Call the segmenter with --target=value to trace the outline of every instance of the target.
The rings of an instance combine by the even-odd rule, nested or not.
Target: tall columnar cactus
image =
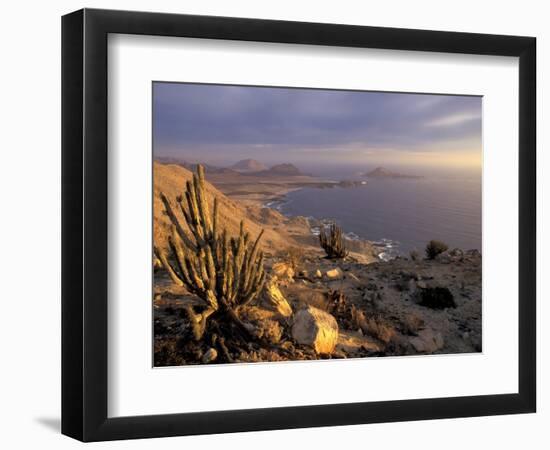
[[[346,249],[343,236],[342,229],[334,224],[330,224],[328,235],[325,228],[325,227],[321,225],[319,237],[321,247],[325,250],[328,258],[332,259],[345,258],[349,253]]]
[[[185,195],[176,197],[176,202],[185,221],[187,232],[178,218],[168,198],[161,192],[160,196],[171,224],[172,232],[168,240],[169,248],[169,255],[161,248],[156,246],[153,250],[175,284],[183,286],[206,302],[207,308],[198,315],[191,306],[186,309],[192,322],[195,339],[200,340],[205,330],[207,319],[214,314],[223,314],[228,319],[247,331],[238,316],[238,309],[255,299],[263,287],[266,276],[263,265],[263,253],[259,249],[259,242],[263,234],[263,229],[254,242],[250,242],[250,234],[244,230],[244,224],[241,220],[239,236],[229,238],[225,227],[220,233],[218,219],[218,200],[214,199],[213,211],[211,215],[206,195],[203,165],[199,165],[191,181],[187,181]]]

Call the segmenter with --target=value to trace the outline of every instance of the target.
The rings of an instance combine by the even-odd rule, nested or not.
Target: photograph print
[[[476,353],[482,350],[482,96],[164,82],[152,83],[153,180],[153,362],[155,367],[220,364]]]

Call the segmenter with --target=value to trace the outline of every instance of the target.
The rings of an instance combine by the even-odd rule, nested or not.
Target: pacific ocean
[[[482,197],[480,173],[455,174],[429,175],[422,178],[407,179],[399,178],[366,179],[367,185],[349,188],[305,188],[289,193],[279,209],[286,215],[313,217],[317,219],[331,219],[340,225],[346,233],[352,233],[360,238],[384,243],[393,254],[405,254],[414,249],[422,252],[428,241],[435,239],[440,240],[448,244],[450,248],[473,249],[482,250]]]

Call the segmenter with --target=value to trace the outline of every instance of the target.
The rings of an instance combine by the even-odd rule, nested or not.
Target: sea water
[[[443,176],[428,176],[416,179],[387,178],[383,179],[367,179],[367,185],[350,188],[305,188],[289,193],[286,198],[278,207],[281,212],[290,216],[309,216],[319,220],[328,219],[340,225],[348,236],[374,241],[387,249],[388,255],[406,254],[414,249],[422,253],[428,241],[433,239],[440,240],[448,244],[450,248],[473,249],[482,250],[482,208],[481,175],[454,175]]]

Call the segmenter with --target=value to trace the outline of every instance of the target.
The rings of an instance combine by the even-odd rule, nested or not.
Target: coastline
[[[277,177],[258,177],[249,175],[238,177],[234,175],[218,174],[211,175],[213,185],[229,198],[237,201],[251,212],[255,210],[268,209],[281,215],[281,217],[289,221],[305,221],[308,232],[304,238],[310,241],[310,245],[316,247],[320,226],[327,226],[331,223],[338,222],[333,218],[319,218],[285,214],[282,207],[288,200],[288,194],[307,188],[324,189],[333,189],[337,188],[346,189],[366,186],[360,182],[352,183],[348,181],[344,182],[317,178],[309,176]],[[382,261],[387,261],[394,258],[389,256],[386,242],[374,242],[363,238],[354,233],[348,232],[345,236],[349,249],[355,258],[368,260],[369,262]]]
[[[300,215],[298,216],[290,215],[284,211],[284,205],[288,203],[288,194],[298,191],[310,186],[304,186],[297,188],[282,189],[268,199],[260,207],[274,209],[289,219],[296,218],[304,218],[307,220],[311,235],[318,237],[320,233],[320,227],[328,228],[330,225],[338,222],[336,218],[306,216]],[[398,249],[399,242],[388,238],[383,238],[376,241],[370,240],[359,235],[353,232],[344,232],[344,237],[351,247],[360,246],[364,244],[371,246],[378,251],[376,255],[378,260],[386,262],[403,255]],[[349,187],[340,186],[331,186],[330,188],[338,188],[345,189]]]
[[[430,240],[439,240],[445,242],[450,248],[473,249],[481,250],[481,229],[478,205],[475,200],[465,200],[463,191],[458,189],[456,183],[445,180],[430,179],[422,182],[411,181],[372,181],[367,188],[338,189],[322,192],[312,189],[303,189],[299,192],[294,191],[282,196],[276,196],[268,200],[264,205],[273,208],[287,216],[313,216],[316,222],[337,222],[352,241],[357,238],[367,240],[381,249],[380,259],[387,260],[398,256],[408,257],[410,252],[422,252]],[[475,185],[469,184],[466,188],[467,193],[471,192],[470,199],[476,194]]]
[[[311,215],[311,211],[303,215],[298,211],[289,212],[286,206],[292,197],[292,193],[308,188],[323,189],[369,189],[370,180],[339,180],[324,178],[319,178],[307,175],[276,175],[262,176],[250,174],[244,174],[234,173],[211,173],[210,178],[212,183],[229,198],[237,201],[246,208],[250,217],[261,218],[260,210],[266,208],[288,220],[299,220],[303,217],[302,224],[303,232],[299,240],[315,248],[320,226],[327,226],[332,223],[342,224],[337,216],[321,216]],[[358,254],[364,254],[377,261],[389,261],[399,257],[404,257],[408,254],[398,237],[391,234],[378,236],[374,239],[370,239],[356,230],[351,231],[344,228],[345,236],[350,248]],[[270,223],[265,222],[269,227]]]

